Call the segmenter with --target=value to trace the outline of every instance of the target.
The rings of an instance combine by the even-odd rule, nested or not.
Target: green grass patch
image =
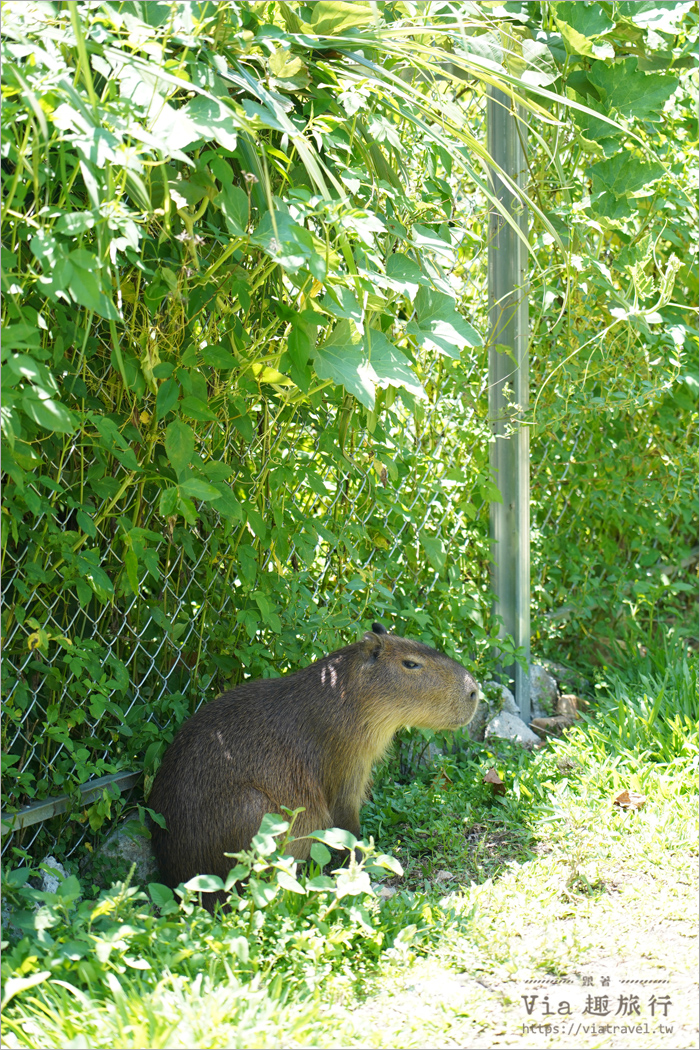
[[[199,906],[199,892],[208,880],[194,881],[181,898],[160,887],[114,886],[95,897],[72,875],[52,895],[33,889],[29,869],[5,873],[5,895],[13,909],[3,960],[4,991],[3,1038],[7,1047],[441,1046],[448,1040],[486,1047],[495,1027],[522,1024],[522,981],[594,978],[602,970],[615,979],[653,973],[669,980],[681,1040],[689,1038],[684,978],[693,968],[694,896],[697,862],[697,655],[669,647],[645,655],[599,684],[597,704],[565,738],[531,754],[506,744],[466,746],[402,777],[393,763],[381,770],[363,816],[365,829],[400,865],[371,847],[352,866],[322,875],[325,845],[318,844],[315,863],[305,870],[284,859],[284,829],[273,821],[239,862],[251,878],[228,914],[212,916]],[[620,810],[614,799],[625,788],[647,797],[640,810]],[[482,777],[494,765],[507,792],[497,796]],[[626,1046],[691,1045],[635,1035]],[[566,1045],[541,1034],[537,1045]]]

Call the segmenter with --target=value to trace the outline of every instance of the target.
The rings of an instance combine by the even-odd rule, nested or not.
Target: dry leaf
[[[625,790],[614,799],[614,805],[624,809],[641,809],[645,804],[647,800],[646,796],[636,792]]]
[[[504,783],[499,776],[495,768],[496,767],[491,767],[485,775],[483,779],[483,783],[492,785],[493,794],[506,795],[506,788]]]

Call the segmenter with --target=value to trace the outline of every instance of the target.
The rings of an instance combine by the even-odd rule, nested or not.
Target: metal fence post
[[[495,611],[503,619],[502,635],[509,634],[525,652],[529,669],[530,649],[530,586],[529,429],[520,424],[520,415],[528,403],[528,344],[527,247],[497,209],[492,207],[489,228],[489,412],[493,436],[490,459],[492,476],[501,493],[503,501],[490,503],[490,537],[492,541],[492,582],[495,595]],[[492,88],[487,102],[488,150],[495,163],[520,188],[526,183],[525,135],[526,127],[522,112],[516,114],[510,97]],[[527,235],[527,211],[520,200],[494,170],[490,179],[495,194],[523,233]],[[523,720],[530,721],[530,675],[516,663],[502,668],[510,676]]]

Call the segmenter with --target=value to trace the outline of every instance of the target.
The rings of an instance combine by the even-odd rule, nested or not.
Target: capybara
[[[172,888],[198,874],[213,874],[225,879],[234,862],[223,854],[247,850],[265,814],[306,807],[293,826],[295,837],[335,825],[361,837],[359,814],[374,764],[385,752],[398,728],[406,726],[445,730],[461,727],[472,719],[478,703],[478,683],[459,663],[422,643],[388,633],[377,623],[370,634],[294,673],[278,678],[247,681],[207,704],[185,722],[165,754],[147,805],[165,817],[168,830],[152,825],[153,846],[162,877]],[[312,840],[296,839],[288,849],[298,860],[308,857]]]

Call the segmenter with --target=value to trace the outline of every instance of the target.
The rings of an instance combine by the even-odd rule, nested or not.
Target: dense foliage
[[[687,308],[698,288],[688,251],[695,234],[684,183],[696,134],[689,104],[691,52],[697,20],[693,4],[113,3],[22,3],[3,7],[3,425],[4,739],[5,798],[12,807],[79,784],[92,775],[144,764],[149,776],[178,723],[203,700],[244,676],[278,674],[341,644],[377,616],[488,671],[492,668],[487,509],[495,494],[488,467],[485,275],[489,185],[483,113],[486,84],[510,85],[531,114],[532,324],[536,602],[569,618],[539,620],[540,635],[566,645],[619,612],[684,592],[679,574],[646,575],[657,562],[678,565],[689,556],[693,478],[687,441],[695,416],[691,366],[695,337]],[[76,840],[76,819],[97,829],[110,809],[105,799],[64,825],[63,846]]]

